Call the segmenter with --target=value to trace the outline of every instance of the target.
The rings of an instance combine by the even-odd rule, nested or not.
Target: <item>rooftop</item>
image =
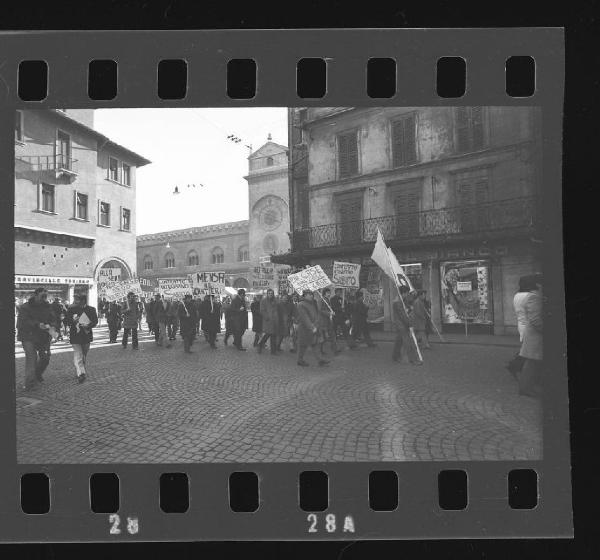
[[[241,221],[229,222],[189,228],[178,230],[174,230],[141,235],[137,236],[137,242],[179,238],[188,238],[198,234],[213,233],[222,233],[230,230],[249,229],[249,220],[243,220]]]

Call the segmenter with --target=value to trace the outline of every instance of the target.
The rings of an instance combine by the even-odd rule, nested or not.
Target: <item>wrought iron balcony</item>
[[[483,235],[532,230],[536,224],[536,197],[522,197],[480,204],[421,211],[340,223],[329,224],[293,231],[293,250],[301,250],[325,248],[339,246],[349,246],[375,242],[378,228],[386,240],[409,244],[413,242],[433,241],[445,239],[471,238]]]
[[[77,176],[76,166],[77,160],[62,154],[55,155],[18,155],[15,157],[16,161],[16,172],[22,176],[33,180],[44,181],[49,181],[52,179],[66,178],[68,180]]]

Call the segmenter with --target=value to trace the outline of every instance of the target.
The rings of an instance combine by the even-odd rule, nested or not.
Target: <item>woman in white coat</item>
[[[519,394],[538,398],[541,394],[541,367],[543,356],[543,292],[542,287],[543,281],[542,274],[532,276],[533,289],[528,294],[523,303],[524,314],[523,319],[524,323],[521,348],[519,354],[525,361],[518,376],[519,384]]]

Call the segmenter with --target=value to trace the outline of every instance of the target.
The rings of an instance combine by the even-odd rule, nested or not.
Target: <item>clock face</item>
[[[278,228],[282,224],[285,209],[283,201],[277,197],[269,196],[262,200],[257,207],[258,219],[263,230],[270,231]]]

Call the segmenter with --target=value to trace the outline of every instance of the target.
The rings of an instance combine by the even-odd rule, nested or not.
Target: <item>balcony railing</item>
[[[50,171],[70,173],[75,173],[75,165],[77,160],[62,154],[55,155],[40,155],[34,156],[20,155],[15,158],[31,166],[31,169],[35,171]]]
[[[522,197],[488,203],[421,211],[340,223],[329,224],[298,230],[293,233],[293,250],[301,250],[353,245],[375,242],[378,228],[387,241],[420,241],[425,239],[471,237],[475,235],[531,228],[536,224],[536,201],[534,197]]]

